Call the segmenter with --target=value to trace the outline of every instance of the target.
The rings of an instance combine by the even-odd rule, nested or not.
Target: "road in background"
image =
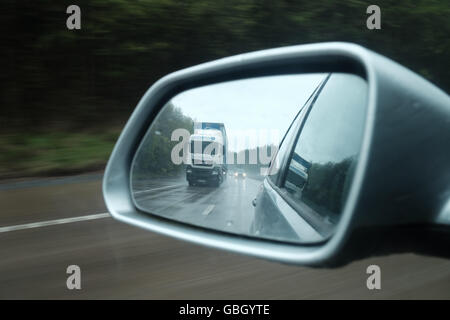
[[[84,298],[205,299],[284,299],[329,298],[355,299],[368,298],[433,298],[450,299],[450,260],[406,254],[372,258],[359,261],[338,269],[316,269],[285,265],[207,248],[176,240],[121,223],[109,218],[97,219],[0,233],[0,298],[38,298],[43,299]],[[0,227],[96,214],[106,212],[102,197],[99,177],[92,178],[54,180],[10,185],[0,185]],[[366,267],[371,264],[380,265],[382,274],[382,290],[369,291],[366,286]],[[66,267],[73,264],[80,265],[82,290],[67,290],[66,285]]]

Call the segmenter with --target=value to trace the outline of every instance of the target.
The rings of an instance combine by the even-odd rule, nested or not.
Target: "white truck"
[[[226,179],[227,173],[226,157],[228,152],[226,131],[223,123],[201,122],[194,122],[194,133],[190,136],[189,145],[189,159],[186,168],[186,178],[190,186],[198,184],[212,184],[217,187]]]

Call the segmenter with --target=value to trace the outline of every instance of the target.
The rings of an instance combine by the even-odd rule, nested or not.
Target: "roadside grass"
[[[24,133],[4,134],[0,135],[0,179],[33,176],[46,176],[72,174],[103,169],[107,161],[115,143],[120,133],[120,129],[109,129],[101,132],[80,132],[76,133],[64,132],[32,133]]]

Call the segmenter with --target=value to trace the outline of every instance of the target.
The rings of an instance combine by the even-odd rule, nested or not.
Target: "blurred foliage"
[[[35,153],[33,136],[49,137],[48,144],[53,143],[50,132],[63,132],[67,134],[88,134],[91,129],[104,130],[123,125],[140,98],[150,85],[163,75],[181,68],[229,55],[261,49],[298,44],[328,41],[348,41],[358,43],[385,55],[418,72],[448,92],[450,88],[450,58],[450,7],[448,1],[434,0],[380,0],[375,3],[381,7],[382,30],[370,30],[366,29],[366,8],[371,2],[357,0],[341,1],[323,0],[319,1],[299,0],[194,0],[79,0],[74,3],[81,7],[81,30],[67,30],[66,25],[66,8],[75,2],[66,0],[2,0],[0,18],[3,26],[0,40],[2,59],[0,107],[0,132],[4,145],[2,159],[20,159]],[[30,146],[11,150],[11,134],[25,137]],[[94,161],[98,156],[90,153],[84,161]],[[67,154],[73,154],[71,145],[67,145]],[[52,152],[63,151],[55,146]]]
[[[74,130],[94,126],[107,126],[113,123],[123,123],[147,88],[160,77],[174,70],[224,56],[265,48],[324,41],[349,41],[358,43],[394,59],[420,73],[449,92],[450,7],[448,1],[434,0],[378,1],[382,15],[382,30],[370,30],[366,29],[366,9],[371,2],[356,0],[344,1],[272,0],[184,0],[82,0],[76,1],[82,12],[81,30],[70,31],[66,27],[66,8],[74,1],[28,0],[3,0],[0,16],[3,26],[1,45],[2,58],[0,126],[2,130]]]
[[[14,133],[0,135],[0,178],[11,178],[21,176],[52,175],[63,175],[80,173],[85,171],[102,170],[111,151],[120,130],[119,128],[115,128],[98,132],[89,131],[81,133],[55,132],[30,134],[26,133]]]

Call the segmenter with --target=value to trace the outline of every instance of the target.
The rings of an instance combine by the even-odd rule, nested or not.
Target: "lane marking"
[[[138,191],[133,191],[133,194],[138,194],[146,192],[156,191],[159,190],[163,190],[167,189],[174,188],[185,185],[183,184],[176,184],[178,185],[173,185],[162,187],[150,189]]]
[[[214,206],[216,205],[212,204],[207,207],[206,208],[202,213],[202,215],[206,216],[210,214],[213,210],[216,207]]]
[[[99,213],[101,214],[96,214],[76,217],[60,219],[44,221],[40,222],[17,225],[12,226],[0,227],[0,233],[27,229],[36,228],[54,225],[64,224],[76,222],[92,220],[104,218],[111,217],[109,213]]]

